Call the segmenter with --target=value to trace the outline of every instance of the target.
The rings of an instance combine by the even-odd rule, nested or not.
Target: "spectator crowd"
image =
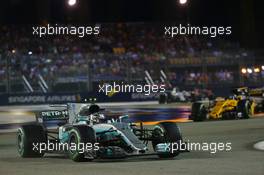
[[[1,35],[0,40],[0,80],[3,81],[8,75],[12,79],[16,79],[24,75],[32,81],[40,73],[48,82],[63,77],[77,77],[90,75],[93,81],[110,80],[112,79],[136,81],[140,80],[144,81],[144,71],[148,70],[153,77],[159,79],[159,70],[165,70],[170,81],[177,83],[195,84],[221,82],[232,82],[238,70],[228,66],[231,58],[236,63],[242,57],[249,54],[242,49],[238,45],[225,40],[205,38],[197,36],[180,36],[176,38],[165,38],[162,26],[155,24],[101,24],[100,29],[100,34],[95,36],[87,36],[83,38],[68,35],[58,36],[46,36],[41,38],[32,35],[32,28],[29,26],[1,26],[0,31]],[[222,64],[224,60],[228,60],[226,66],[204,71],[203,65],[206,63],[203,60],[210,57],[216,61],[211,64]],[[183,63],[177,63],[177,60],[190,60]]]

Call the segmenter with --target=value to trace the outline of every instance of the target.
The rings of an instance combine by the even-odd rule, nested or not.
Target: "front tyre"
[[[204,104],[199,102],[194,102],[192,105],[191,117],[189,118],[191,119],[195,122],[198,122],[203,121],[207,119],[207,112],[206,108]]]
[[[238,102],[237,107],[237,111],[239,114],[240,112],[242,116],[240,117],[243,119],[248,119],[252,116],[251,107],[251,102],[248,100],[242,100]]]
[[[160,123],[158,126],[157,125],[153,131],[152,136],[153,137],[152,144],[154,151],[156,151],[156,146],[160,143],[166,143],[171,144],[175,143],[178,144],[178,149],[172,153],[171,151],[166,153],[161,153],[157,155],[161,158],[172,158],[178,155],[179,155],[180,151],[179,148],[180,144],[182,141],[182,136],[179,127],[175,124],[177,123],[169,122],[162,122],[164,123]]]
[[[92,144],[93,147],[96,141],[94,129],[86,125],[78,125],[80,126],[75,126],[70,130],[69,135],[69,141],[68,139],[69,148],[68,152],[69,158],[76,162],[81,162],[87,160],[86,158],[85,160],[85,152],[84,148],[86,147],[86,144]],[[80,145],[83,145],[81,148]],[[89,159],[92,160],[92,158]]]

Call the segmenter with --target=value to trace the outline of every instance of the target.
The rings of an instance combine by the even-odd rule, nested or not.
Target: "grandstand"
[[[145,84],[144,73],[147,70],[156,82],[160,81],[160,70],[164,70],[173,86],[177,86],[183,88],[192,88],[193,86],[205,88],[212,88],[222,86],[243,86],[245,83],[257,86],[263,82],[264,74],[262,57],[254,51],[241,48],[238,43],[229,41],[224,38],[210,38],[195,36],[179,36],[176,38],[165,38],[161,26],[157,24],[143,23],[117,23],[113,24],[101,24],[100,37],[96,36],[87,36],[83,38],[68,35],[58,36],[52,36],[41,38],[32,35],[31,26],[24,26],[20,28],[11,26],[1,26],[0,31],[1,35],[0,42],[1,55],[0,56],[0,93],[28,93],[39,92],[43,93],[52,92],[79,92],[96,91],[99,83],[114,81]],[[243,68],[250,71],[240,72]]]

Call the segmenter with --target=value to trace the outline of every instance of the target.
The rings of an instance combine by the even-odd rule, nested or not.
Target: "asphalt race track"
[[[255,150],[253,146],[256,143],[264,140],[264,117],[255,117],[248,120],[218,121],[211,121],[199,123],[188,122],[179,124],[185,140],[192,142],[205,142],[209,143],[214,142],[232,142],[232,151],[223,151],[213,154],[207,151],[193,151],[181,154],[177,157],[173,159],[161,160],[155,156],[135,158],[135,157],[122,160],[98,160],[91,162],[74,163],[65,156],[61,155],[48,154],[43,158],[31,158],[23,159],[19,157],[16,151],[16,137],[15,133],[0,133],[0,174],[3,175],[37,175],[57,175],[61,174],[66,175],[122,175],[135,174],[139,175],[186,174],[193,174],[210,175],[215,174],[250,175],[264,175],[264,151]],[[1,124],[6,123],[18,123],[30,121],[33,117],[25,118],[26,113],[19,113],[9,121],[6,116],[11,112],[1,110],[0,117]],[[164,105],[160,109],[174,108],[172,105],[168,106]],[[141,106],[141,108],[153,108],[153,106]],[[136,105],[130,108],[135,109]],[[158,107],[154,105],[155,109]]]

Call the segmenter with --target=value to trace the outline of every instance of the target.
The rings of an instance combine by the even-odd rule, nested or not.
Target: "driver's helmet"
[[[87,121],[94,123],[99,123],[101,118],[102,119],[105,117],[101,114],[99,114],[100,108],[98,105],[92,104],[94,105],[86,105],[82,107],[81,107],[80,111],[78,115],[78,121]]]
[[[82,106],[80,109],[79,114],[81,116],[89,116],[90,114],[89,110],[89,106],[87,104],[86,106]]]

